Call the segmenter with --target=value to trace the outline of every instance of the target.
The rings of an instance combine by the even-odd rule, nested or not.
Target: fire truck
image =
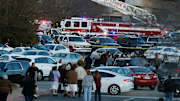
[[[67,19],[63,19],[61,22],[61,27],[62,33],[77,33],[81,35],[84,34],[96,35],[107,34],[112,34],[131,33],[136,33],[144,35],[157,36],[165,36],[165,32],[167,31],[162,28],[160,28],[156,22],[156,18],[155,15],[150,14],[147,10],[142,9],[117,0],[90,0],[92,1],[105,6],[110,7],[126,15],[130,15],[134,18],[138,20],[139,22],[143,23],[144,26],[140,26],[134,23],[130,23],[112,22],[107,22],[100,18],[96,18],[78,17],[74,17]]]

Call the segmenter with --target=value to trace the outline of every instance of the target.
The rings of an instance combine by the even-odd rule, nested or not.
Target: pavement
[[[107,94],[102,94],[102,101],[112,101],[110,100],[117,101],[158,101],[156,100],[160,97],[164,97],[164,93],[156,91],[157,90],[150,90],[147,88],[141,88],[137,90],[133,90],[131,91],[126,93],[122,93],[119,95],[115,96]],[[49,84],[51,84],[47,81],[42,81],[38,83],[39,91],[39,95],[40,95],[36,101],[73,101],[83,101],[83,97],[77,97],[74,99],[68,97],[64,97],[62,96],[64,95],[60,94],[56,97],[52,96],[52,95],[49,89]],[[17,88],[11,93],[13,94],[9,94],[7,101],[25,101],[24,98],[25,97],[21,94],[22,88]],[[180,97],[176,98],[174,98],[174,101],[180,101]],[[94,93],[92,93],[92,99],[95,99],[94,98]]]

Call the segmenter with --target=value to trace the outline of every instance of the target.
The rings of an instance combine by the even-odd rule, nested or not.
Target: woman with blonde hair
[[[94,80],[96,85],[95,96],[95,101],[97,101],[97,95],[99,100],[100,101],[101,101],[101,90],[100,92],[101,86],[101,76],[99,72],[99,71],[96,70],[94,76]]]

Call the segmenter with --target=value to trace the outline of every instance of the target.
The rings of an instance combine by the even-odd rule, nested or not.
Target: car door
[[[101,91],[104,92],[108,92],[108,88],[111,84],[111,82],[110,82],[115,76],[115,75],[108,73],[100,71],[99,71],[101,75]]]
[[[35,63],[39,70],[41,70],[43,72],[43,76],[48,76],[50,71],[51,71],[53,66],[52,65],[51,63],[50,65],[48,58],[46,57],[39,57],[41,58],[36,58],[35,61]]]

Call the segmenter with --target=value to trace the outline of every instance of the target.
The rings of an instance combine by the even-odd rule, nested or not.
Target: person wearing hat
[[[7,99],[8,94],[11,93],[12,93],[12,89],[13,85],[9,79],[8,81],[8,77],[5,73],[3,76],[2,74],[2,79],[0,79],[0,101],[6,101]]]

